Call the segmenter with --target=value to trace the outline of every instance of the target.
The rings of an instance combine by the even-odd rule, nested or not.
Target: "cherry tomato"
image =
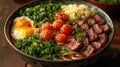
[[[62,26],[64,23],[62,20],[55,20],[53,23],[53,27],[55,30],[59,30]]]
[[[60,13],[57,13],[55,18],[56,20],[60,19],[64,21],[68,21],[69,19],[68,15],[62,12],[58,12]]]
[[[52,30],[50,30],[44,29],[46,30],[42,30],[40,34],[40,36],[43,40],[48,41],[52,39],[54,35],[53,34]]]
[[[53,30],[53,28],[51,24],[47,22],[48,23],[43,24],[41,28],[41,30],[45,30],[45,29],[49,30]]]
[[[66,43],[67,41],[67,36],[65,34],[59,33],[55,36],[55,41],[58,43]]]
[[[70,25],[66,24],[65,24],[60,28],[60,32],[66,34],[67,35],[71,34],[72,30],[72,27]]]

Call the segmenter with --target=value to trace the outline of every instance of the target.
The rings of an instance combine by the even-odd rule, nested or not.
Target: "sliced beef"
[[[83,31],[87,31],[89,28],[87,23],[85,23],[81,25],[81,27]]]
[[[100,34],[99,35],[99,40],[100,38],[99,42],[104,46],[106,44],[107,40],[107,35],[104,33]]]
[[[85,56],[89,56],[94,53],[95,49],[96,48],[93,48],[90,44],[83,53]]]
[[[109,28],[108,24],[105,24],[100,26],[103,30],[105,33],[109,33],[110,31],[110,26]]]
[[[74,39],[76,38],[71,38],[69,43],[68,43],[64,45],[74,51],[77,51],[82,45],[83,44],[78,42]]]
[[[95,32],[95,33],[99,34],[102,33],[102,29],[98,24],[94,24],[93,27],[92,27]]]
[[[92,28],[88,30],[88,34],[89,38],[90,41],[94,41],[98,39],[98,37],[96,33],[94,32]]]
[[[85,20],[77,20],[78,25],[81,26],[84,22],[85,24]]]
[[[99,42],[92,42],[92,46],[97,50],[99,50],[102,46],[103,45]]]
[[[88,47],[90,43],[89,44],[89,39],[86,37],[83,42],[83,45],[87,48]]]
[[[100,25],[105,23],[105,21],[101,16],[97,15],[95,15],[94,18],[96,23]]]

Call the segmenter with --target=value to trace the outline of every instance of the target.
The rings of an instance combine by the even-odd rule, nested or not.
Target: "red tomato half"
[[[53,34],[52,30],[50,30],[44,29],[46,30],[42,30],[40,34],[40,36],[43,40],[48,41],[52,39],[54,34]]]
[[[56,20],[60,19],[64,21],[68,21],[69,19],[68,15],[62,12],[58,12],[60,13],[57,13],[55,18]]]
[[[59,30],[64,23],[62,20],[55,20],[53,23],[53,27],[55,30]]]
[[[60,32],[66,34],[67,35],[71,34],[72,30],[72,27],[70,25],[66,24],[65,24],[60,28]]]
[[[53,28],[51,24],[50,23],[46,23],[42,25],[41,30],[45,30],[45,29],[49,30],[53,30]]]
[[[58,43],[66,43],[67,41],[67,36],[65,34],[59,33],[55,36],[55,41]]]

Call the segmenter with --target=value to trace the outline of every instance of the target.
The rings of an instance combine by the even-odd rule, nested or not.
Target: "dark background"
[[[0,0],[0,67],[25,67],[25,63],[22,59],[17,56],[15,52],[9,45],[4,36],[4,25],[7,18],[12,11],[20,6],[25,3],[27,2],[23,2],[22,1],[22,0],[4,0]],[[99,61],[92,65],[92,67],[100,67],[104,66],[109,67],[120,67],[120,16],[111,16],[113,15],[110,16],[112,20],[115,27],[115,35],[112,42],[110,46],[105,54]],[[23,0],[23,1],[26,1],[27,0]],[[31,0],[28,0],[29,1]],[[17,2],[18,1],[20,2]]]

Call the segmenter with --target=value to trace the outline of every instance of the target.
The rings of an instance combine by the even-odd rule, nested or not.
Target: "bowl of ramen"
[[[85,66],[93,63],[99,59],[104,53],[110,44],[112,40],[114,33],[114,27],[110,18],[104,11],[97,7],[91,4],[87,3],[83,1],[65,1],[55,2],[39,1],[35,1],[26,4],[13,11],[6,21],[4,28],[4,32],[5,36],[11,47],[15,50],[19,57],[20,57],[28,63],[29,63],[36,66],[55,67],[70,67]]]

